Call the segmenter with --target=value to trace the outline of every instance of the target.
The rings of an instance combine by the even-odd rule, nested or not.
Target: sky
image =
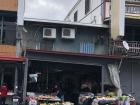
[[[42,19],[55,20],[63,20],[70,10],[74,5],[77,1],[78,0],[26,0],[25,3],[25,15],[24,15],[25,17],[36,18]]]

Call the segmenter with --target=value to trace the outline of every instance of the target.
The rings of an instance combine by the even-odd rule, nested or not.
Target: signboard
[[[12,57],[16,57],[16,46],[10,45],[0,45],[0,56],[5,56]]]
[[[124,36],[124,32],[125,28],[124,30],[125,24],[125,0],[111,0],[111,37],[114,41],[115,40],[119,37],[117,36]]]
[[[17,11],[17,0],[0,0],[0,10],[9,11]]]

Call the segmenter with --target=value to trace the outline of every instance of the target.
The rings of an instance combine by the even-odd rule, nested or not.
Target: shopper
[[[7,85],[4,83],[0,88],[0,105],[5,105],[5,103],[8,91]]]

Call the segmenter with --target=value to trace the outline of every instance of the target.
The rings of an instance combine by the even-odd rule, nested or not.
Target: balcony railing
[[[16,55],[16,46],[10,45],[0,45],[0,56],[6,56],[15,57]]]
[[[139,14],[140,16],[140,5],[126,5],[125,9],[126,7],[126,13],[131,14]]]
[[[140,0],[126,0],[126,2],[140,2]]]
[[[140,42],[134,41],[129,41],[127,42],[129,46],[129,50],[127,51],[124,47],[122,43],[122,41],[113,41],[111,44],[111,49],[112,55],[115,55],[126,54],[136,55],[140,55]]]
[[[127,1],[125,7],[126,17],[129,16],[134,16],[138,17],[139,20],[140,14],[140,2],[138,2],[134,0],[130,0],[128,3]],[[107,19],[109,19],[110,15],[109,16],[110,10],[110,2],[109,1],[105,3],[105,10],[104,17],[105,21]]]

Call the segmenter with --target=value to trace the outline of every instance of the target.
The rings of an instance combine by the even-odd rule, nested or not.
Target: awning
[[[17,62],[21,62],[25,61],[25,58],[23,57],[12,57],[4,56],[0,56],[0,61],[6,61]]]

